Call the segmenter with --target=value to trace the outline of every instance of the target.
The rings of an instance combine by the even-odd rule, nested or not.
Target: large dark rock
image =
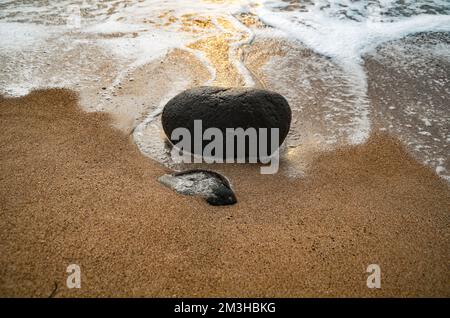
[[[176,145],[177,140],[172,140],[171,136],[174,129],[181,127],[187,128],[194,137],[194,120],[202,120],[202,133],[208,128],[212,127],[219,128],[225,137],[225,128],[241,128],[246,129],[252,127],[258,131],[261,128],[267,128],[269,133],[267,144],[270,154],[277,150],[270,147],[270,128],[279,128],[279,146],[283,142],[289,131],[291,120],[291,110],[288,103],[284,97],[277,93],[261,89],[241,88],[199,87],[185,91],[172,98],[165,106],[162,115],[162,126],[168,138]],[[246,140],[246,156],[248,156],[248,144]],[[203,147],[210,142],[203,141]],[[194,150],[192,141],[191,150]],[[223,144],[227,145],[224,139]]]

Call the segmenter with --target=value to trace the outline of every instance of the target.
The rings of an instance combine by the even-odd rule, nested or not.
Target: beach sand
[[[0,98],[0,123],[3,131],[0,137],[0,296],[49,297],[56,288],[55,297],[140,296],[364,296],[450,296],[448,262],[450,247],[449,227],[450,187],[431,170],[414,161],[396,140],[384,135],[373,135],[366,144],[323,153],[315,159],[307,175],[301,178],[289,178],[283,175],[259,175],[259,167],[251,165],[226,165],[217,169],[230,178],[238,197],[238,204],[227,207],[211,207],[199,198],[178,195],[155,180],[168,171],[142,155],[127,135],[111,127],[112,122],[106,114],[81,112],[76,94],[67,90],[53,89],[33,92],[22,98]],[[66,288],[67,266],[74,263],[81,267],[81,289]],[[366,285],[368,264],[379,264],[381,269],[381,289],[369,289]]]

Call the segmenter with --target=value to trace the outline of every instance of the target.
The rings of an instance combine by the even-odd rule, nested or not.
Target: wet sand
[[[198,198],[180,196],[155,181],[166,170],[141,154],[129,136],[111,127],[112,122],[105,114],[81,112],[76,94],[65,90],[35,91],[24,98],[0,99],[0,119],[2,130],[0,137],[0,296],[49,297],[57,284],[55,297],[102,296],[299,296],[450,296],[448,262],[450,247],[450,187],[431,170],[414,161],[396,140],[384,135],[373,135],[366,144],[323,153],[315,159],[304,178],[288,178],[281,174],[270,176],[260,174],[257,166],[222,166],[218,169],[229,177],[237,193],[238,204],[230,207],[211,207]],[[67,289],[66,284],[66,267],[73,263],[80,265],[82,274],[81,289]],[[382,275],[381,290],[371,290],[366,287],[367,265],[380,264]]]
[[[417,160],[433,167],[436,172],[449,181],[450,161],[450,115],[448,106],[450,102],[450,60],[439,54],[430,54],[429,46],[435,48],[450,42],[450,33],[427,33],[408,36],[401,40],[386,43],[378,48],[372,55],[365,58],[365,67],[368,77],[368,97],[371,102],[373,128],[385,131],[398,137]],[[407,54],[414,54],[413,58]]]

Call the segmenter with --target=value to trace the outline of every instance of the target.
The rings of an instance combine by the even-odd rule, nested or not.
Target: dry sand
[[[231,179],[239,200],[237,205],[229,207],[211,207],[198,198],[180,196],[155,181],[165,170],[141,154],[128,137],[110,127],[110,121],[105,114],[80,112],[76,95],[66,90],[35,91],[24,98],[0,99],[0,124],[2,128],[0,139],[0,296],[26,296],[49,297],[57,283],[56,297],[99,296],[425,296],[450,296],[449,253],[450,187],[430,170],[415,162],[396,141],[388,137],[375,135],[364,145],[341,149],[320,155],[305,178],[289,179],[280,175],[262,176],[256,166],[224,166],[219,169]],[[379,264],[382,272],[382,289],[372,291],[366,287],[366,267],[373,263]],[[82,273],[82,289],[68,289],[65,284],[67,266],[72,263],[80,264]]]

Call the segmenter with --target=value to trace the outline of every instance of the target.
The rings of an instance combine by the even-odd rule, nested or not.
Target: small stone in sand
[[[206,170],[195,169],[171,174],[166,174],[157,179],[159,182],[168,187],[181,194],[199,196],[203,198],[211,205],[231,205],[236,203],[237,201],[236,197],[227,179],[218,173]]]

